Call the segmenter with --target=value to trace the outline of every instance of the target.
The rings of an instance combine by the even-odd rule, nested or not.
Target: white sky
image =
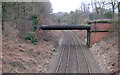
[[[76,9],[80,8],[80,5],[83,0],[50,0],[52,4],[53,11],[54,13],[59,12],[67,12],[74,11]]]
[[[87,3],[85,4],[90,3],[91,0],[50,0],[51,4],[52,2],[53,13],[62,12],[66,12],[75,11],[75,9],[79,9],[82,2]],[[107,1],[105,0],[97,0],[100,1]],[[106,0],[108,1],[110,0]],[[117,0],[119,1],[120,1],[120,0]],[[91,10],[90,9],[90,11],[91,11]]]

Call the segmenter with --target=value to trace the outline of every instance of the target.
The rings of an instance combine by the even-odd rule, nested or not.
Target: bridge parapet
[[[113,26],[112,21],[110,20],[100,20],[96,21],[91,21],[90,23],[90,21],[87,23],[91,25],[91,40],[90,38],[91,41],[90,45],[92,46],[93,45],[101,40],[108,35],[109,31]]]

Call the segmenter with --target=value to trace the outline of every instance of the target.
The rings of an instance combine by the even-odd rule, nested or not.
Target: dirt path
[[[49,70],[48,69],[47,73],[102,73],[105,71],[102,71],[96,63],[92,56],[92,55],[88,49],[87,46],[85,46],[75,34],[70,31],[63,31],[63,37],[62,37],[63,39],[61,44],[57,51],[58,51],[54,60],[50,65]]]

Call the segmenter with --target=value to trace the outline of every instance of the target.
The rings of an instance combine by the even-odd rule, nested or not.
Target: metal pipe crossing
[[[87,30],[87,44],[90,48],[90,32],[91,26],[89,25],[84,25],[86,24],[82,25],[42,25],[33,27],[36,29],[39,28],[43,30]]]
[[[89,25],[42,25],[40,26],[35,26],[35,28],[39,27],[40,29],[45,30],[90,30],[91,26]]]

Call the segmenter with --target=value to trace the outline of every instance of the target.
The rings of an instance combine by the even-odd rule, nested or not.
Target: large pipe
[[[40,27],[39,25],[40,29],[45,30],[90,30],[90,26],[88,25],[41,25]],[[35,27],[36,28],[39,26]]]
[[[89,25],[40,25],[42,26],[37,26],[33,27],[36,28],[34,29],[39,28],[43,30],[87,30],[87,44],[90,48],[90,32],[91,26]]]

